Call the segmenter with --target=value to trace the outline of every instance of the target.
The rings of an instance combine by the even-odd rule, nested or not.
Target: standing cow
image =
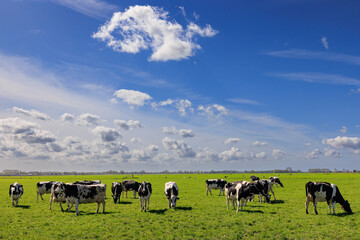
[[[243,181],[236,181],[234,182],[230,182],[225,185],[225,194],[227,202],[227,209],[229,209],[229,203],[231,200],[232,205],[234,208],[235,211],[236,200],[237,198],[236,191],[236,186],[240,183],[244,184],[245,185],[249,184],[251,182]],[[246,206],[246,203],[245,204]]]
[[[283,185],[278,177],[270,177],[270,182],[271,180],[272,185],[276,185],[277,187],[278,183],[282,188],[283,186]]]
[[[112,189],[111,187],[113,199],[115,204],[117,203],[117,201],[118,199],[120,204],[120,198],[122,191],[122,184],[118,182],[113,182],[112,185]]]
[[[43,199],[42,195],[45,194],[49,194],[51,193],[51,189],[53,185],[53,184],[58,183],[60,182],[50,181],[41,181],[43,182],[38,182],[37,185],[37,201],[39,198],[39,194],[41,198],[42,201]]]
[[[24,193],[23,186],[20,184],[16,182],[15,183],[10,185],[9,190],[9,194],[11,198],[12,204],[14,206],[18,206],[18,202],[20,198],[23,194]],[[15,205],[14,202],[14,201],[16,201]]]
[[[150,197],[152,193],[152,190],[151,183],[148,183],[144,181],[140,184],[138,191],[139,199],[140,201],[141,213],[144,209],[144,211],[149,210],[149,203]]]
[[[252,183],[247,184],[239,183],[235,186],[236,191],[237,207],[237,213],[239,210],[240,202],[241,200],[241,211],[240,209],[241,212],[244,205],[244,204],[248,199],[252,198],[253,195],[258,194],[264,197],[266,202],[270,204],[270,195],[266,194],[264,187],[261,183],[260,181],[255,181]]]
[[[250,176],[251,181],[253,182],[257,180],[260,180],[260,178],[254,175]]]
[[[167,197],[168,202],[168,206],[171,210],[171,207],[176,208],[176,204],[177,200],[179,200],[178,196],[179,192],[179,190],[177,184],[174,182],[170,181],[170,182],[165,183],[165,187],[164,192],[166,199]]]
[[[55,189],[61,186],[63,183],[59,182],[54,182],[51,188],[51,192],[49,204],[49,210],[51,210],[52,201],[53,202],[58,202],[60,206],[62,212],[63,210],[64,212],[63,206],[62,208],[62,203],[66,203],[65,193],[63,192],[55,192]],[[72,208],[73,204],[71,204],[71,207],[69,204],[67,210],[70,210]]]
[[[271,181],[267,179],[262,179],[257,181],[262,184],[260,185],[262,185],[265,192],[267,194],[271,192],[273,196],[275,201],[276,201],[276,198],[273,190]],[[262,203],[262,195],[259,195],[260,202]]]
[[[75,184],[88,185],[92,185],[101,184],[101,180],[85,180],[81,181],[77,181],[72,184]]]
[[[221,191],[224,195],[225,190],[225,186],[227,183],[227,181],[222,179],[208,179],[204,182],[206,182],[207,191],[207,195],[208,195],[209,191],[212,196],[211,189],[220,189],[219,196],[221,195]]]
[[[127,191],[133,191],[133,195],[135,199],[136,197],[136,192],[137,192],[140,185],[141,184],[133,180],[125,180],[122,182],[123,190],[123,197],[125,192],[126,194],[126,199],[127,197]]]
[[[306,189],[306,212],[308,215],[308,207],[310,202],[313,202],[314,209],[316,214],[318,214],[317,209],[317,203],[320,202],[327,202],[329,209],[329,214],[331,214],[331,204],[333,208],[333,214],[335,214],[335,203],[339,203],[344,210],[349,213],[353,213],[352,212],[350,205],[342,196],[337,186],[336,185],[325,182],[313,182],[309,181],[311,182],[306,183],[305,187]]]
[[[103,213],[105,213],[106,186],[105,184],[91,185],[69,184],[60,183],[54,191],[54,192],[59,194],[61,193],[65,193],[66,202],[69,206],[69,204],[75,204],[76,211],[76,215],[79,215],[79,211],[78,206],[81,203],[97,203],[97,209],[96,213],[98,213],[100,205],[103,204]]]

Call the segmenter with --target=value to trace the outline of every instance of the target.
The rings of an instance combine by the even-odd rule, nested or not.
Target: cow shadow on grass
[[[255,213],[260,213],[264,214],[264,212],[260,210],[251,210],[243,209],[242,211],[238,211],[240,212]]]
[[[272,199],[271,204],[282,204],[286,202],[282,200],[281,200],[273,200]]]
[[[118,204],[126,205],[131,204],[134,202],[126,201],[120,201]]]
[[[149,210],[148,212],[158,214],[165,214],[165,212],[169,209],[164,208],[166,209],[153,210]]]
[[[193,209],[194,208],[190,207],[177,207],[175,208],[176,210],[189,211]]]
[[[20,205],[16,206],[16,208],[29,209],[30,207],[30,205]]]
[[[328,215],[339,217],[345,217],[353,214],[355,213],[351,213],[343,212],[342,213],[330,214]]]

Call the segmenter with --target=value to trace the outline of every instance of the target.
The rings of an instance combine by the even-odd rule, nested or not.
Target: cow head
[[[65,192],[65,188],[64,183],[60,182],[58,183],[53,184],[52,188],[52,192],[53,190],[55,194],[65,193],[63,192]]]
[[[144,195],[147,189],[147,184],[144,180],[140,185],[141,191]]]
[[[9,195],[11,195],[11,193],[14,195],[22,194],[23,192],[23,186],[20,184],[16,182],[17,183],[15,183],[11,185],[10,184],[10,188]]]
[[[176,204],[177,200],[181,199],[177,197],[178,196],[172,195],[171,198],[171,206],[175,208],[176,206]]]
[[[348,201],[345,201],[343,205],[340,206],[345,210],[345,211],[349,213],[353,213],[350,207],[350,205]]]

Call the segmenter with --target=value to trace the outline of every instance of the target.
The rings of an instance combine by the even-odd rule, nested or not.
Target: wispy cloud
[[[93,18],[100,19],[105,19],[109,17],[114,11],[118,9],[118,7],[101,0],[53,0],[51,1],[55,3],[68,8],[85,15]]]
[[[340,75],[333,74],[319,73],[304,72],[302,73],[269,73],[268,75],[276,77],[284,78],[285,79],[292,80],[303,81],[311,83],[331,84],[338,85],[347,85],[360,86],[360,80],[355,78],[351,78]]]
[[[329,49],[327,39],[328,38],[324,37],[321,39],[322,45],[323,43],[324,48],[328,50]]]
[[[241,104],[256,105],[262,105],[258,102],[253,100],[247,99],[236,98],[232,98],[230,99],[226,99],[229,101],[237,104]]]
[[[306,50],[298,49],[290,49],[292,50],[274,51],[267,52],[264,54],[277,57],[289,58],[300,59],[312,59],[321,60],[332,61],[348,63],[349,64],[360,65],[360,56],[356,56],[343,54],[339,53],[323,52],[319,52]]]

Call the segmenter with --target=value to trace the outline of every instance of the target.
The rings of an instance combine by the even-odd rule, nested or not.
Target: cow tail
[[[306,193],[306,198],[308,195],[308,189],[309,183],[310,182],[306,183],[305,187]]]

